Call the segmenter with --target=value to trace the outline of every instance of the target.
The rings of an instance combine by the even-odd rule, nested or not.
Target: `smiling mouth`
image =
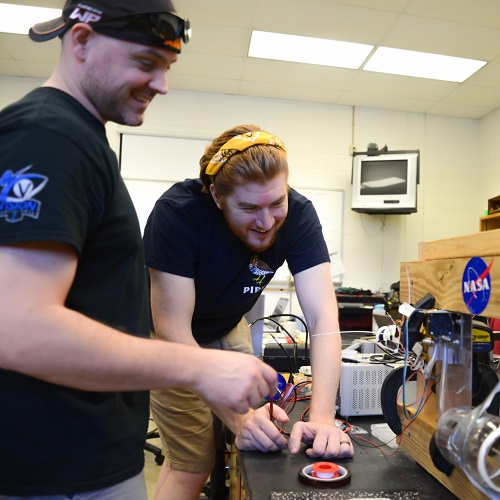
[[[133,98],[138,101],[144,104],[149,104],[152,99],[151,97],[137,94],[133,94]]]

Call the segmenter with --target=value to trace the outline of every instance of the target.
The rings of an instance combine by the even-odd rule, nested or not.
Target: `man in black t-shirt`
[[[215,404],[226,404],[241,414],[276,389],[276,372],[252,356],[205,351],[200,348],[150,339],[149,303],[139,222],[118,169],[117,159],[107,143],[104,124],[109,121],[132,126],[140,125],[149,103],[156,95],[167,93],[166,71],[176,61],[182,42],[188,42],[188,23],[175,15],[171,0],[68,0],[59,19],[35,25],[29,33],[38,42],[61,36],[61,55],[55,71],[44,85],[0,112],[0,279],[2,286],[0,307],[0,498],[105,498],[111,500],[146,500],[143,448],[149,419],[149,388],[188,387]]]

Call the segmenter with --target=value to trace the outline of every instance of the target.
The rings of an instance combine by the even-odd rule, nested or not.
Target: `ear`
[[[210,187],[210,192],[213,199],[217,206],[220,210],[223,210],[222,200],[220,196],[216,191],[214,184],[211,184]]]
[[[72,27],[69,35],[71,39],[73,50],[76,56],[81,60],[85,60],[87,56],[88,48],[89,41],[95,33],[91,26],[87,24],[83,23],[77,23]]]

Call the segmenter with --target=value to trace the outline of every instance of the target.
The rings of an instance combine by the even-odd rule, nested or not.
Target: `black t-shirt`
[[[144,257],[138,220],[132,202],[118,170],[117,160],[107,141],[104,126],[69,95],[53,88],[40,88],[0,112],[0,245],[37,241],[63,242],[74,247],[79,257],[75,278],[66,301],[67,307],[129,334],[145,337],[149,336],[149,305],[145,275]],[[8,370],[0,370],[0,495],[44,495],[88,491],[114,485],[139,473],[144,465],[143,446],[149,418],[148,392],[86,392],[52,384]]]
[[[257,255],[232,233],[225,220],[222,211],[217,208],[211,196],[203,193],[200,179],[188,179],[176,184],[164,193],[156,203],[147,223],[144,234],[144,242],[147,266],[165,272],[194,279],[196,294],[195,307],[192,323],[192,330],[195,340],[200,343],[211,342],[227,334],[253,306],[279,267],[286,261],[293,275],[330,260],[319,219],[312,204],[308,199],[291,189],[288,198],[289,209],[285,222],[278,232],[275,243],[267,250]]]

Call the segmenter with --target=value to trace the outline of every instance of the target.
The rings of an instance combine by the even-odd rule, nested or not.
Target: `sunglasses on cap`
[[[174,49],[176,52],[180,52],[180,44],[181,40],[187,45],[191,37],[191,33],[190,22],[170,13],[149,13],[101,22],[94,25],[94,29],[110,35],[125,38],[136,39],[140,43],[142,38],[147,38],[149,42],[153,42],[156,45]]]
[[[179,38],[186,44],[188,44],[191,37],[191,29],[189,20],[184,20],[174,14],[166,13],[160,13],[158,14],[149,14],[151,31],[157,36],[165,40],[175,40]]]

